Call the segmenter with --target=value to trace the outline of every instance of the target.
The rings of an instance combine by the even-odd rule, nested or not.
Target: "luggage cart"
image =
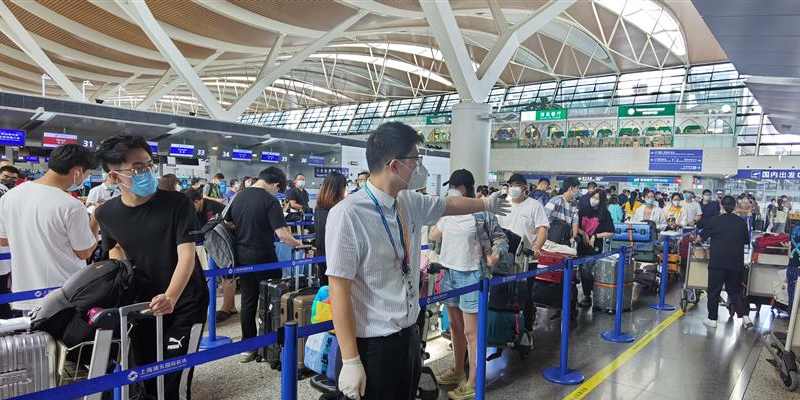
[[[800,279],[795,286],[794,296],[790,318],[789,326],[786,334],[781,334],[774,332],[765,334],[762,339],[766,347],[775,359],[768,359],[768,362],[776,368],[778,375],[784,386],[789,391],[795,391],[800,385],[800,375],[797,357],[791,348],[800,346],[800,336],[795,335],[798,323],[798,316],[800,305]]]
[[[710,249],[708,245],[698,245],[690,243],[689,248],[686,272],[680,305],[681,309],[685,312],[688,308],[688,304],[697,304],[701,293],[708,290],[708,266],[710,259],[709,253]]]

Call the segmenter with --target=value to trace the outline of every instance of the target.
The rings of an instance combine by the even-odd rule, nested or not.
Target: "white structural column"
[[[2,20],[0,24],[0,30],[16,44],[21,49],[48,75],[57,83],[72,100],[84,102],[85,100],[81,92],[68,78],[49,58],[27,30],[22,25],[4,2],[0,0],[0,16]]]
[[[216,98],[200,79],[190,64],[183,56],[153,15],[143,0],[116,0],[117,4],[134,20],[138,23],[140,27],[168,62],[172,68],[186,83],[198,97],[212,118],[222,118],[226,114]]]
[[[454,105],[452,112],[452,121],[450,137],[450,164],[451,172],[461,168],[469,170],[475,178],[476,185],[488,184],[488,172],[490,168],[491,122],[489,116],[492,107],[486,103],[479,103],[467,102]]]
[[[681,179],[680,188],[681,191],[685,190],[694,191],[694,176],[690,175],[681,175],[680,178]]]
[[[164,82],[172,70],[170,68],[165,74],[153,87],[145,98],[136,107],[137,110],[145,110],[150,108],[154,104],[163,96],[167,94],[179,86],[182,81],[178,76],[168,83]],[[223,54],[221,51],[218,51],[193,67],[194,72],[199,73]]]
[[[538,9],[525,20],[503,31],[501,35],[481,64],[476,74],[464,40],[453,11],[447,0],[421,0],[420,5],[425,13],[425,17],[438,43],[453,81],[462,100],[469,100],[477,102],[484,102],[506,67],[522,43],[544,26],[574,4],[576,0],[552,0]],[[501,13],[498,7],[493,13]]]
[[[225,119],[231,120],[235,120],[262,94],[265,89],[273,84],[275,80],[279,78],[298,66],[303,62],[312,54],[328,44],[332,40],[340,36],[350,27],[369,13],[366,11],[362,10],[350,17],[329,31],[288,60],[283,62],[262,75],[229,109]]]

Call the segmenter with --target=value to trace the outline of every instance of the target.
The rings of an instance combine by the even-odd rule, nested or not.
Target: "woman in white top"
[[[445,269],[441,286],[443,292],[478,283],[486,272],[486,268],[494,267],[508,248],[507,240],[494,215],[484,212],[470,215],[442,217],[430,230],[429,239],[442,242],[439,261]],[[454,368],[439,378],[439,383],[443,385],[459,385],[456,389],[450,392],[450,398],[473,398],[475,385],[478,299],[478,292],[474,291],[445,301],[447,306],[454,353]],[[469,171],[462,169],[453,172],[445,185],[449,185],[448,196],[458,196],[475,197],[474,178]],[[469,353],[470,377],[465,376],[463,359]]]
[[[644,205],[638,208],[631,219],[631,223],[640,223],[644,221],[653,221],[656,225],[657,229],[662,230],[667,226],[666,216],[663,209],[659,208],[655,198],[655,193],[651,191],[644,196]]]

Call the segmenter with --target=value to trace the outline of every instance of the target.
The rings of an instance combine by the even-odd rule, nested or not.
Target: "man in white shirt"
[[[460,215],[483,211],[501,214],[506,212],[509,203],[497,196],[481,199],[461,197],[439,198],[415,193],[414,189],[425,187],[427,175],[417,148],[422,139],[413,128],[399,122],[390,122],[379,126],[367,141],[366,156],[371,176],[363,189],[347,197],[331,209],[326,226],[327,266],[335,327],[344,363],[338,381],[338,389],[346,396],[353,399],[383,400],[387,399],[412,400],[416,391],[421,369],[420,335],[416,323],[419,313],[419,277],[421,230],[423,225],[433,225],[443,215]]]
[[[10,258],[7,258],[10,251],[8,247],[4,246],[0,248],[0,295],[9,293],[11,290],[10,283],[11,285],[11,263]],[[6,193],[15,186],[20,174],[19,170],[9,163],[5,165],[0,166],[0,197]],[[0,304],[0,319],[7,319],[13,317],[9,303]]]
[[[88,172],[96,166],[91,151],[79,145],[69,144],[57,148],[51,153],[47,172],[39,179],[21,185],[11,190],[0,199],[0,246],[8,246],[12,254],[12,291],[16,292],[61,286],[70,276],[86,265],[85,260],[91,256],[96,246],[97,222],[89,216],[81,202],[68,194],[81,186]],[[40,304],[41,300],[30,300],[12,303],[14,309],[29,310]]]
[[[91,213],[93,213],[94,209],[109,200],[120,195],[119,189],[115,183],[112,183],[112,179],[108,174],[104,174],[104,180],[101,184],[94,187],[89,191],[86,201],[87,210]]]
[[[702,210],[700,204],[696,201],[694,193],[688,191],[685,196],[684,205],[682,209],[680,225],[686,227],[693,227],[699,222],[702,217]]]
[[[511,231],[522,238],[527,240],[537,257],[547,238],[547,233],[549,226],[549,222],[546,211],[543,206],[539,201],[527,196],[526,192],[528,187],[526,179],[521,174],[513,174],[508,181],[508,196],[511,200],[511,212],[507,215],[498,217],[499,222],[502,227]]]

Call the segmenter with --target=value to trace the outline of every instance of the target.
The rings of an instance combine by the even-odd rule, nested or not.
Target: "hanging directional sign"
[[[620,106],[618,106],[618,115],[620,118],[633,117],[648,117],[671,116],[675,116],[675,104],[657,104],[653,105]]]
[[[690,172],[698,172],[702,171],[703,154],[703,150],[650,150],[649,171],[667,171]]]
[[[563,120],[567,119],[568,113],[567,109],[563,108],[556,109],[552,109],[531,111],[525,111],[521,113],[521,121],[546,121]]]

